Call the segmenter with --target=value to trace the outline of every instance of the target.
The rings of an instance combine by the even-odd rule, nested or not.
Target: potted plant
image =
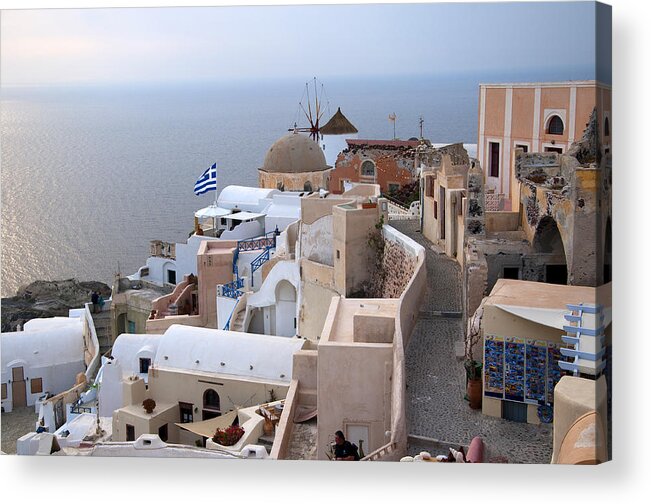
[[[476,347],[481,339],[480,325],[483,314],[483,301],[468,322],[468,328],[465,343],[465,356],[464,367],[466,372],[467,386],[466,390],[471,409],[480,409],[482,405],[482,362],[476,360],[475,355]]]
[[[368,202],[363,202],[362,204],[362,208],[364,209],[375,208],[377,207],[377,203],[372,202],[372,201],[369,197]]]
[[[232,425],[224,429],[218,427],[212,439],[212,441],[223,446],[233,446],[240,440],[244,433],[244,429],[237,425]]]
[[[143,401],[142,405],[145,410],[147,414],[151,414],[154,410],[156,406],[156,402],[152,399],[148,398]]]

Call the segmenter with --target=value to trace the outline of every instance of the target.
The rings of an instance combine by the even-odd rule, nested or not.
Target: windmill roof
[[[337,111],[324,126],[320,128],[320,132],[325,135],[330,135],[349,134],[358,133],[358,131],[355,127],[343,114],[338,107]]]

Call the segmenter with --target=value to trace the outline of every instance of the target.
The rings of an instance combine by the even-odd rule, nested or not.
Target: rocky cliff
[[[31,319],[58,316],[68,316],[68,309],[81,308],[86,302],[90,302],[92,292],[96,290],[107,300],[111,295],[111,289],[108,285],[96,281],[80,282],[74,279],[54,281],[36,281],[19,289],[16,296],[1,299],[1,324],[2,332],[16,331],[18,326]]]

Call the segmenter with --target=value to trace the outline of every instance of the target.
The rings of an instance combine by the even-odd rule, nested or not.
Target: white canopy
[[[200,218],[212,218],[225,216],[230,214],[231,210],[220,207],[214,204],[209,206],[201,209],[195,212],[195,217]]]
[[[232,220],[246,221],[247,220],[257,219],[265,216],[265,214],[259,213],[254,213],[245,211],[229,214],[226,218]]]
[[[237,415],[237,411],[235,410],[225,414],[208,420],[186,423],[175,423],[177,426],[200,436],[211,438],[214,435],[217,428],[224,429],[231,426]]]
[[[554,328],[560,329],[569,324],[567,320],[565,320],[564,315],[570,312],[568,309],[556,309],[532,307],[528,307],[497,304],[497,307],[507,312],[538,324]],[[608,327],[612,319],[612,309],[608,307],[604,309],[604,327]]]

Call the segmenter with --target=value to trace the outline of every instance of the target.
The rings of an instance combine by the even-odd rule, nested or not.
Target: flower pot
[[[274,426],[272,421],[268,419],[265,418],[263,426],[263,431],[265,436],[270,436],[273,434],[274,430]]]
[[[377,203],[362,203],[362,208],[365,209],[375,208],[377,207]]]
[[[467,393],[471,409],[480,409],[482,405],[482,379],[468,379],[467,386]]]

